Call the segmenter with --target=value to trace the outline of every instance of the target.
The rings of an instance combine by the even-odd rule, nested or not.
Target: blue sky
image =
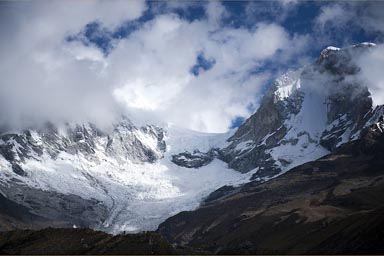
[[[222,1],[221,3],[225,8],[228,13],[222,20],[222,27],[245,28],[251,30],[255,23],[261,22],[272,23],[278,23],[283,27],[291,34],[307,34],[312,35],[314,41],[321,38],[319,43],[313,45],[308,54],[314,59],[322,49],[329,45],[346,46],[363,42],[371,42],[380,43],[383,39],[383,34],[379,31],[370,29],[366,29],[364,25],[360,26],[350,21],[341,27],[332,24],[333,22],[337,23],[338,15],[325,23],[326,28],[327,26],[326,37],[322,34],[316,37],[317,24],[317,19],[327,7],[331,8],[335,5],[342,6],[345,12],[354,15],[371,6],[377,6],[382,9],[384,4],[376,1],[287,1],[285,4],[280,1]],[[100,21],[93,21],[86,25],[82,31],[77,34],[86,37],[84,44],[93,43],[107,54],[113,48],[112,41],[118,39],[127,38],[133,32],[154,19],[159,15],[170,14],[176,14],[182,19],[192,22],[196,20],[208,19],[204,6],[208,3],[205,1],[197,1],[191,2],[183,1],[173,8],[169,8],[167,1],[146,1],[148,8],[139,18],[123,23],[112,30],[106,29]],[[72,40],[76,39],[76,35],[72,35],[68,38]],[[351,21],[356,17],[352,16]]]
[[[322,49],[330,45],[342,47],[368,41],[381,44],[384,37],[384,2],[376,1],[225,1],[146,1],[95,1],[79,2],[71,1],[1,2],[0,14],[1,50],[3,58],[0,69],[4,82],[0,92],[1,123],[13,123],[22,126],[47,120],[66,121],[90,121],[102,124],[110,123],[123,113],[138,122],[169,123],[200,131],[221,132],[238,126],[257,109],[259,100],[272,81],[279,75],[290,69],[295,69],[314,61]],[[25,103],[17,107],[12,103],[16,97]],[[22,71],[24,76],[17,76]]]

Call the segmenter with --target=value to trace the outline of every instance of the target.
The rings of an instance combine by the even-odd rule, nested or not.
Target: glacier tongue
[[[225,185],[237,185],[248,181],[253,173],[243,174],[227,168],[225,163],[217,159],[208,165],[198,169],[191,169],[178,166],[170,161],[172,154],[191,150],[204,150],[224,144],[228,135],[200,133],[172,127],[163,129],[152,126],[138,128],[130,124],[119,124],[112,133],[105,134],[88,125],[70,127],[60,131],[51,126],[50,132],[30,131],[20,134],[2,136],[0,146],[2,152],[8,152],[7,159],[0,155],[0,191],[9,198],[30,208],[33,213],[49,218],[62,218],[67,221],[73,221],[78,226],[84,225],[114,233],[125,231],[132,232],[156,229],[161,222],[181,211],[195,209],[205,197],[215,190]],[[85,209],[80,209],[80,204],[87,204],[91,213],[98,215],[88,222],[84,222],[90,213],[84,214]],[[17,165],[23,171],[24,175],[17,174],[13,168]],[[66,196],[78,196],[81,201],[77,203]],[[59,195],[60,206],[50,201],[57,199]],[[41,200],[45,205],[34,205]],[[59,214],[66,212],[65,217]]]
[[[215,190],[225,185],[237,185],[248,181],[252,174],[243,175],[233,170],[228,169],[225,163],[219,160],[214,160],[210,165],[197,169],[189,169],[177,166],[164,159],[155,164],[146,164],[137,169],[132,168],[122,180],[128,179],[136,180],[135,184],[131,184],[132,191],[128,191],[125,188],[115,192],[112,196],[120,202],[113,211],[111,215],[104,224],[104,229],[114,233],[122,231],[136,232],[142,230],[152,230],[156,229],[158,225],[166,219],[182,211],[191,210],[198,207],[202,199]],[[127,195],[131,196],[131,200],[126,200]]]

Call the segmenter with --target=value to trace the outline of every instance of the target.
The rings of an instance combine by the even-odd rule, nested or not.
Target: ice
[[[277,86],[277,88],[275,92],[275,95],[282,99],[288,98],[292,93],[301,87],[300,80],[299,78],[302,71],[302,69],[298,69],[300,70],[292,71],[288,71],[288,72],[284,74],[276,80]]]
[[[332,46],[328,46],[326,49],[326,50],[339,51],[340,49],[340,48]]]
[[[296,90],[300,90],[304,97],[301,108],[299,113],[295,115],[291,114],[289,118],[284,123],[284,125],[287,129],[287,133],[281,141],[285,141],[268,151],[272,157],[278,162],[283,173],[288,170],[303,163],[317,159],[329,153],[330,152],[318,144],[322,133],[327,128],[327,107],[324,103],[327,95],[318,89],[322,87],[318,83],[324,82],[318,79],[316,84],[313,84],[313,80],[302,78],[295,78],[292,74],[288,76],[292,79],[291,80],[285,79],[286,82],[284,87],[293,88]],[[261,143],[265,143],[265,140],[272,134],[268,134]],[[287,96],[292,92],[285,91]]]
[[[233,134],[235,130],[231,130],[226,133],[206,133],[194,131],[178,127],[173,126],[169,126],[167,130],[166,142],[167,144],[167,155],[175,154],[186,151],[191,152],[198,150],[201,152],[206,152],[213,148],[222,148],[230,144],[226,140]]]
[[[9,163],[1,156],[0,160],[1,174],[1,181],[6,182],[11,176],[16,177],[20,182],[32,187],[47,191],[54,191],[64,194],[73,194],[86,199],[96,199],[109,208],[109,215],[103,224],[96,228],[110,233],[131,232],[137,232],[145,230],[155,230],[162,221],[182,211],[196,209],[205,197],[215,190],[225,185],[231,185],[235,186],[249,181],[252,173],[243,174],[228,168],[226,163],[216,159],[209,164],[198,169],[180,167],[170,161],[170,156],[175,153],[198,150],[203,153],[214,147],[222,147],[231,133],[223,134],[209,134],[196,132],[170,126],[166,137],[167,149],[163,158],[154,163],[134,163],[126,159],[123,161],[106,153],[106,139],[101,137],[96,140],[93,157],[86,156],[80,153],[74,155],[61,151],[54,160],[45,151],[40,158],[29,158],[19,164],[27,174],[27,177],[18,176],[12,171]],[[139,129],[134,129],[133,132],[141,143],[155,149],[157,145],[157,139],[150,133],[145,133]],[[38,144],[40,139],[38,133],[32,133],[33,140]],[[19,146],[15,141],[13,141],[16,152]]]
[[[247,140],[249,141],[240,142],[240,143],[236,145],[235,150],[238,151],[242,152],[243,151],[247,150],[253,145],[253,141],[251,140]]]

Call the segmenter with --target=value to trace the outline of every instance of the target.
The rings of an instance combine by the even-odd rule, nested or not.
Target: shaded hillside
[[[335,152],[316,161],[307,163],[297,167],[285,174],[262,184],[253,182],[233,191],[227,188],[225,193],[220,194],[196,211],[184,212],[170,218],[159,227],[158,231],[166,237],[170,242],[185,246],[207,250],[213,253],[228,254],[276,254],[323,254],[384,253],[384,196],[384,148],[383,123],[374,125],[363,131],[361,139],[344,145]]]
[[[84,254],[174,254],[174,250],[160,235],[153,232],[149,232],[137,234],[123,235],[114,236],[101,232],[88,229],[49,229],[39,230],[41,231],[21,230],[0,233],[0,254],[72,254],[70,255]]]
[[[332,152],[341,145],[358,137],[360,132],[365,125],[376,122],[374,115],[381,107],[375,109],[365,81],[357,80],[360,70],[357,59],[372,51],[377,46],[369,43],[362,43],[350,47],[342,48],[329,47],[323,50],[316,62],[295,71],[290,71],[284,74],[274,81],[264,95],[256,112],[244,122],[228,140],[229,145],[219,151],[219,157],[231,167],[241,172],[247,172],[257,168],[258,172],[252,178],[267,179],[307,162],[315,160]]]
[[[0,212],[0,231],[8,231],[16,229],[40,229],[50,227],[69,227],[72,226],[68,223],[46,219],[46,218],[32,214],[27,208],[12,201],[6,198],[0,194],[0,203],[1,207]]]

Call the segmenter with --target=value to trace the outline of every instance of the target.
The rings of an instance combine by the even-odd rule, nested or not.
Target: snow
[[[298,86],[294,87],[303,93],[304,97],[300,111],[297,115],[292,114],[285,122],[284,125],[287,129],[287,133],[281,141],[279,145],[268,151],[279,164],[283,172],[287,171],[292,168],[306,162],[315,160],[329,153],[330,152],[318,144],[323,131],[327,128],[327,108],[325,104],[326,94],[319,90],[319,84],[313,84],[313,79],[299,78],[295,81],[294,76],[290,75],[293,80],[285,84],[285,87],[294,88],[293,85],[301,84]],[[265,139],[272,135],[267,135],[263,142],[265,143]],[[315,80],[321,83],[321,80]]]
[[[32,138],[35,144],[37,145],[41,145],[42,143],[40,135],[35,131],[33,130],[29,130]]]
[[[132,162],[124,155],[125,142],[117,141],[112,156],[106,153],[107,137],[99,137],[95,143],[95,154],[90,157],[80,153],[75,155],[62,152],[53,160],[46,152],[41,156],[36,155],[19,164],[27,174],[26,178],[13,173],[11,164],[0,154],[0,183],[6,183],[14,178],[29,186],[49,191],[54,191],[64,194],[74,194],[86,199],[96,199],[109,208],[109,217],[97,228],[115,234],[123,231],[136,232],[147,230],[155,230],[162,221],[180,212],[196,209],[205,197],[217,189],[225,185],[237,186],[247,182],[259,169],[258,167],[245,174],[229,169],[226,163],[216,159],[209,164],[197,169],[181,167],[171,162],[172,155],[184,152],[206,152],[213,148],[224,148],[230,145],[226,140],[232,136],[235,130],[222,134],[211,134],[192,131],[173,126],[164,127],[165,133],[166,151],[164,155],[159,147],[157,137],[150,132],[135,128],[128,121],[117,128],[120,136],[136,139],[159,156],[165,156],[154,163]],[[317,79],[301,77],[302,70],[289,72],[276,80],[276,99],[281,100],[291,97],[295,100],[294,92],[299,91],[303,99],[299,113],[288,116],[284,123],[287,133],[277,144],[277,147],[267,150],[282,170],[277,176],[296,166],[319,158],[330,153],[318,143],[324,130],[329,131],[345,122],[347,117],[343,115],[327,126],[327,111],[325,85],[328,81]],[[238,154],[253,147],[255,142],[249,140],[237,144],[235,149]],[[342,136],[339,145],[350,139],[352,129],[348,129]],[[32,140],[38,145],[42,143],[40,135],[31,130]],[[13,152],[19,152],[21,146],[12,139],[6,142],[13,144]],[[261,140],[259,145],[263,145],[270,136],[274,135],[276,131],[272,131]],[[383,109],[376,109],[375,117],[384,114]],[[59,129],[60,136],[67,136],[66,129]],[[328,46],[327,50],[340,50],[337,48]],[[91,127],[85,126],[83,128],[91,131]]]
[[[25,178],[14,173],[9,163],[0,154],[0,180],[6,183],[11,175],[22,183],[46,191],[54,191],[64,194],[74,194],[86,199],[96,199],[109,208],[109,215],[105,222],[96,228],[114,234],[124,231],[131,232],[137,232],[145,230],[155,230],[159,224],[169,217],[183,211],[196,209],[204,198],[217,189],[225,185],[237,185],[248,182],[255,171],[243,174],[228,168],[226,163],[216,159],[209,164],[198,169],[180,167],[170,161],[170,156],[175,153],[197,150],[204,152],[213,147],[217,147],[227,144],[226,140],[231,134],[207,134],[171,127],[167,132],[167,151],[163,158],[154,163],[133,163],[127,160],[122,161],[108,155],[105,150],[106,140],[100,136],[96,142],[95,153],[92,158],[85,156],[81,153],[74,155],[64,152],[60,152],[55,160],[46,153],[37,158],[30,158],[20,165],[27,174]],[[156,148],[157,142],[150,133],[145,133],[138,129],[133,131],[141,142],[148,146]],[[38,134],[32,134],[33,138],[37,143],[39,139]]]
[[[363,42],[352,46],[352,47],[361,46],[359,45],[368,46],[376,46],[376,44],[375,43],[367,42]]]
[[[325,49],[328,50],[335,51],[339,51],[340,49],[340,48],[332,46],[329,46]]]
[[[336,147],[338,147],[343,144],[349,141],[351,141],[350,137],[351,138],[352,129],[349,127],[348,127],[345,132],[341,135],[341,141],[337,143]]]
[[[201,152],[206,152],[213,148],[222,148],[228,146],[229,144],[226,140],[235,133],[234,129],[226,133],[206,133],[194,131],[178,127],[172,126],[167,127],[167,135],[165,139],[167,146],[167,156],[178,153],[187,151],[189,152],[193,152],[198,149]]]
[[[326,131],[331,131],[336,127],[340,126],[341,123],[345,123],[347,120],[347,115],[345,114],[343,115],[342,116],[338,118],[333,121],[327,126]]]
[[[241,151],[249,150],[252,145],[254,144],[252,140],[246,140],[248,141],[240,142],[240,143],[236,145],[235,150],[238,151],[243,152]]]
[[[276,80],[277,86],[277,88],[274,95],[278,96],[281,100],[289,97],[294,91],[298,90],[301,86],[299,77],[300,77],[302,70],[303,69],[300,69],[296,71],[288,71],[288,72],[284,74]]]

